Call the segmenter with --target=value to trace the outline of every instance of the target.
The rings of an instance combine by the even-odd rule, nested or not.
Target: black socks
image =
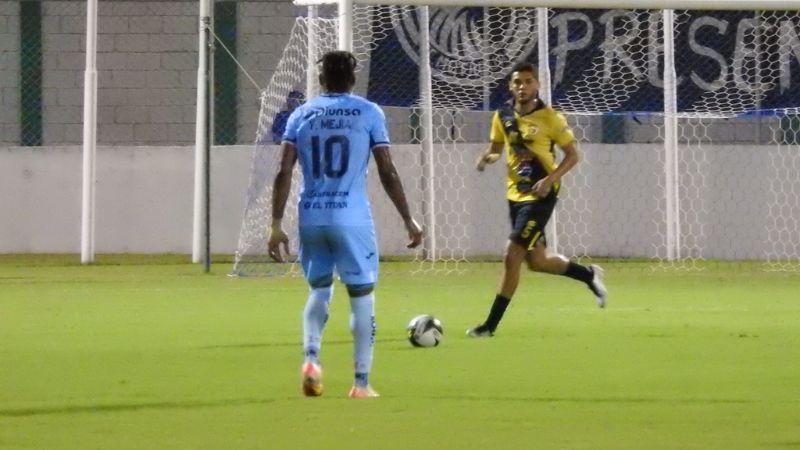
[[[569,261],[567,269],[563,275],[570,278],[581,281],[589,285],[593,279],[594,273],[588,268],[579,264]]]
[[[488,317],[484,324],[493,332],[496,329],[506,310],[511,300],[499,294],[495,298]]]

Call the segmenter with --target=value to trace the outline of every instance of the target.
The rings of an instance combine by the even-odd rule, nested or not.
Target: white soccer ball
[[[407,328],[407,335],[410,343],[416,347],[434,347],[439,345],[443,337],[443,328],[441,322],[433,316],[425,314],[414,317],[410,322]]]

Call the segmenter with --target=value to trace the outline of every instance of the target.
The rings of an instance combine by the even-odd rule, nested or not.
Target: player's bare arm
[[[498,161],[502,153],[504,145],[503,143],[491,142],[490,146],[479,156],[476,162],[476,169],[479,171],[483,171],[487,164],[493,164]]]
[[[563,160],[553,172],[546,177],[540,180],[534,185],[532,189],[535,195],[541,198],[548,195],[553,185],[561,180],[561,178],[573,168],[579,162],[580,158],[575,141],[560,147],[564,155]]]
[[[282,229],[282,220],[291,187],[291,181],[294,166],[297,160],[297,151],[294,144],[287,142],[283,142],[282,147],[282,156],[279,170],[274,181],[273,189],[272,210],[272,221],[268,246],[268,252],[270,257],[277,262],[284,262],[280,249],[281,244],[283,244],[285,254],[289,254],[288,243],[288,237]]]
[[[418,223],[414,220],[410,213],[406,197],[398,174],[395,166],[393,163],[388,147],[382,146],[374,148],[373,152],[382,186],[392,201],[403,220],[410,240],[407,248],[414,248],[420,245],[422,241],[423,233],[421,228]]]

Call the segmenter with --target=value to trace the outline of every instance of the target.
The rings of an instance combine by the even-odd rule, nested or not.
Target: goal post
[[[674,10],[667,9],[663,11],[662,27],[664,55],[664,69],[663,73],[664,87],[664,161],[666,209],[665,213],[666,227],[666,237],[665,248],[666,260],[671,261],[680,258],[680,232],[679,183],[677,162],[678,156],[677,98],[674,41]]]
[[[457,270],[466,262],[499,257],[508,231],[502,163],[481,174],[474,171],[474,158],[485,148],[492,111],[509,99],[505,76],[512,63],[524,60],[538,65],[542,99],[566,115],[578,139],[583,162],[566,177],[556,218],[548,225],[548,243],[567,256],[579,258],[630,258],[650,260],[666,266],[694,268],[703,260],[757,261],[767,269],[800,271],[800,125],[797,119],[800,97],[793,88],[800,80],[800,1],[763,1],[752,11],[752,2],[650,1],[493,1],[421,2],[410,0],[391,5],[361,0],[329,6],[324,1],[295,1],[320,11],[299,17],[281,63],[263,97],[260,134],[268,132],[289,91],[297,89],[311,93],[312,78],[308,70],[322,51],[351,48],[360,63],[356,92],[381,105],[387,116],[395,157],[416,214],[423,216],[427,233],[424,251],[409,252],[400,245],[402,232],[377,183],[369,185],[383,254],[417,261],[421,270]],[[279,148],[260,137],[256,146],[249,193],[234,270],[239,274],[284,272],[287,267],[270,264],[265,251],[271,176]]]

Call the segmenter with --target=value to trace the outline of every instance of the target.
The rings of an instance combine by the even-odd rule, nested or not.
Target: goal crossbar
[[[499,7],[539,7],[571,9],[625,9],[644,10],[663,9],[686,10],[744,10],[777,11],[800,10],[800,0],[759,0],[756,4],[751,0],[731,0],[719,1],[697,0],[607,0],[600,2],[589,0],[548,0],[544,1],[538,0],[396,0],[391,2],[394,5],[420,6]],[[294,0],[294,4],[301,6],[336,4],[340,2],[328,0]],[[387,0],[353,0],[353,4],[370,5],[385,5]]]

